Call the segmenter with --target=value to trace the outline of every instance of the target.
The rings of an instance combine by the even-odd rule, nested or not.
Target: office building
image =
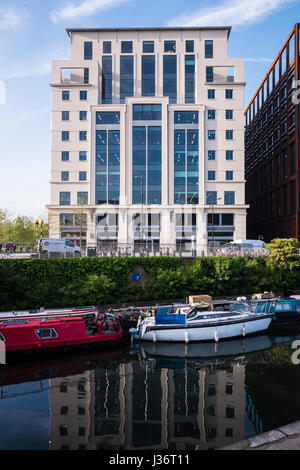
[[[71,60],[53,61],[52,83],[52,148],[50,222],[50,236],[56,238],[64,237],[88,247],[113,246],[136,248],[142,245],[155,253],[162,247],[184,252],[193,249],[199,254],[206,253],[208,242],[222,242],[246,237],[245,181],[244,176],[244,70],[243,59],[227,58],[227,45],[231,27],[204,27],[200,28],[129,28],[107,29],[69,29]]]

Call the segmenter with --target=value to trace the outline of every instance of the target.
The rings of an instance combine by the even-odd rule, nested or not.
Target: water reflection
[[[260,336],[211,345],[169,345],[146,343],[135,350],[116,349],[103,353],[4,366],[0,370],[0,407],[4,402],[11,408],[18,398],[19,407],[28,395],[34,396],[32,410],[37,406],[40,395],[48,394],[49,434],[49,448],[54,450],[65,449],[104,449],[108,450],[165,449],[183,450],[217,448],[287,423],[300,418],[300,404],[299,393],[300,381],[299,368],[290,363],[291,350],[290,345],[294,338]],[[30,422],[23,423],[25,434]]]

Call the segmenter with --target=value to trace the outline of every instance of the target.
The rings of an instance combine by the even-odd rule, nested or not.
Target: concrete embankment
[[[218,449],[216,450],[300,450],[300,421],[299,421],[280,427],[276,429],[250,438]]]

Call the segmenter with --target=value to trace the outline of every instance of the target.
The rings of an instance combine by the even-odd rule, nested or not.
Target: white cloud
[[[53,22],[58,22],[64,20],[70,20],[78,18],[85,16],[89,16],[97,12],[106,10],[111,9],[123,4],[129,3],[132,0],[85,0],[78,4],[70,3],[58,10],[52,11],[50,16]]]
[[[21,15],[16,11],[12,8],[8,8],[2,7],[0,9],[0,30],[13,30],[19,27],[21,23]]]
[[[202,8],[196,11],[190,12],[171,19],[168,23],[168,26],[188,26],[192,27],[203,26],[240,26],[252,24],[262,20],[267,16],[281,9],[289,4],[298,3],[299,0],[223,0],[223,2],[214,7]]]

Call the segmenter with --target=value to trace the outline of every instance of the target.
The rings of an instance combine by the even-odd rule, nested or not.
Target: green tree
[[[297,251],[299,244],[298,240],[294,238],[282,239],[277,238],[272,240],[271,243],[265,247],[271,251],[267,260],[267,265],[273,275],[274,289],[283,289],[286,295],[288,289],[296,288],[299,287],[300,275],[300,260]]]

